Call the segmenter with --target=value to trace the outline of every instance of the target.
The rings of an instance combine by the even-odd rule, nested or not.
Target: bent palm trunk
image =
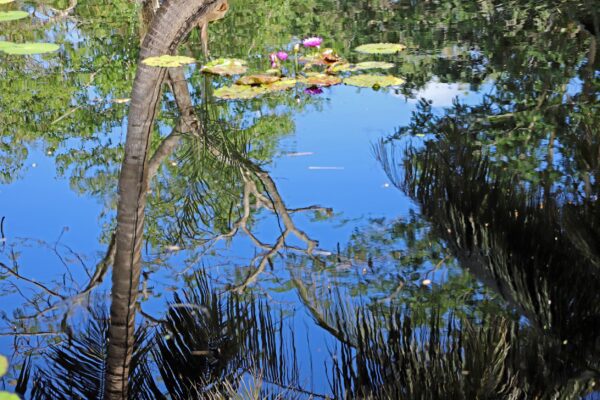
[[[107,369],[105,387],[105,399],[126,399],[128,395],[128,385],[131,359],[133,351],[136,301],[139,288],[141,268],[141,250],[143,242],[144,212],[149,181],[148,161],[149,139],[151,135],[164,80],[167,73],[167,69],[150,67],[139,63],[131,98],[124,160],[119,181],[119,200],[117,216],[116,254],[113,268]],[[174,53],[181,42],[189,33],[191,29],[222,4],[224,0],[167,0],[159,10],[151,23],[141,48],[140,59]]]

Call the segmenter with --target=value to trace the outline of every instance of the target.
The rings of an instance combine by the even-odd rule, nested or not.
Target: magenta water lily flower
[[[306,39],[301,43],[305,46],[303,47],[318,47],[322,44],[323,40],[322,38],[318,37],[310,37]]]
[[[317,87],[311,87],[304,90],[305,93],[311,95],[318,95],[323,93],[323,91],[321,88]]]
[[[282,61],[286,61],[288,58],[288,53],[287,53],[284,51],[279,51],[276,55],[278,59]]]

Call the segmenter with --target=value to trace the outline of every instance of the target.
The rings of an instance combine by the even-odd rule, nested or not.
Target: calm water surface
[[[0,23],[0,40],[11,42],[47,42],[61,45],[57,52],[40,55],[0,55],[0,352],[11,364],[0,389],[35,399],[355,398],[386,399],[600,399],[600,7],[596,1],[536,1],[230,0],[227,12],[208,26],[210,58],[242,58],[254,74],[270,68],[269,54],[283,49],[291,55],[281,68],[289,75],[306,76],[305,63],[294,64],[294,45],[310,35],[324,38],[323,46],[349,62],[383,61],[395,64],[388,70],[338,73],[341,79],[365,73],[401,77],[406,83],[388,88],[361,88],[345,84],[319,88],[306,84],[248,99],[218,99],[218,90],[239,78],[207,75],[198,24],[204,22],[224,1],[166,1],[159,10],[126,0],[33,2],[18,0],[0,6],[0,13],[21,10],[30,16]],[[193,57],[198,63],[179,68],[148,67],[139,59],[169,53]],[[368,55],[353,50],[360,44],[396,42],[407,46],[400,53]]]

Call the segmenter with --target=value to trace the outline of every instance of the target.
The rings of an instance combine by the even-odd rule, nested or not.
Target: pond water
[[[357,398],[380,399],[600,399],[600,7],[596,1],[537,1],[271,0],[169,0],[162,3],[0,0],[0,344],[1,389],[31,399]],[[192,58],[181,67],[149,66],[143,59],[176,54]],[[374,43],[394,43],[392,52],[364,53],[358,46]],[[254,86],[238,86],[237,79],[266,72]],[[232,76],[211,74],[210,66],[239,69]],[[209,56],[203,50],[202,28],[207,23]],[[322,38],[322,43],[302,42],[310,37]]]

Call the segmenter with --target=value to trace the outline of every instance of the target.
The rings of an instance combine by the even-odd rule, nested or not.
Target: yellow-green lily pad
[[[353,72],[362,70],[379,69],[389,69],[394,68],[395,64],[387,62],[371,61],[354,64],[345,63],[333,64],[327,71],[331,73],[344,72]]]
[[[228,100],[236,100],[251,99],[259,96],[268,92],[263,86],[237,85],[225,86],[215,90],[214,95],[216,98]]]
[[[0,355],[0,377],[4,376],[7,373],[8,369],[8,359],[5,357]]]
[[[363,75],[357,75],[346,78],[344,81],[345,84],[359,87],[363,87],[378,88],[383,87],[398,86],[404,84],[405,80],[394,76],[388,75],[371,75],[365,74]]]
[[[283,91],[290,89],[296,86],[298,80],[289,78],[290,79],[283,79],[278,81],[271,84],[265,85],[264,87],[268,92]]]
[[[0,50],[8,54],[15,55],[32,55],[48,53],[57,51],[61,47],[55,44],[49,43],[15,43],[3,41],[0,41]]]
[[[6,392],[0,392],[0,400],[20,400],[20,398],[18,395]]]
[[[164,55],[160,56],[151,57],[147,58],[142,61],[143,64],[153,67],[170,68],[174,68],[192,64],[196,63],[196,59],[189,57],[183,56],[179,56]]]
[[[5,12],[0,12],[0,22],[12,21],[21,19],[29,17],[29,13],[24,11],[7,11]]]
[[[406,49],[405,45],[394,43],[369,43],[371,44],[365,44],[358,47],[354,50],[361,53],[372,54],[394,54],[402,51]]]
[[[254,86],[258,85],[269,84],[279,81],[280,77],[272,75],[266,74],[256,74],[252,75],[244,76],[237,80],[235,84],[242,85],[250,85]]]
[[[300,80],[300,82],[306,84],[310,86],[327,87],[335,85],[342,83],[342,79],[336,76],[329,75],[325,74],[317,74],[313,73],[311,74],[307,74],[306,78]]]
[[[201,70],[202,72],[207,73],[223,76],[227,76],[238,75],[244,74],[248,68],[244,60],[236,59],[230,59],[222,58],[210,62],[203,66]]]

